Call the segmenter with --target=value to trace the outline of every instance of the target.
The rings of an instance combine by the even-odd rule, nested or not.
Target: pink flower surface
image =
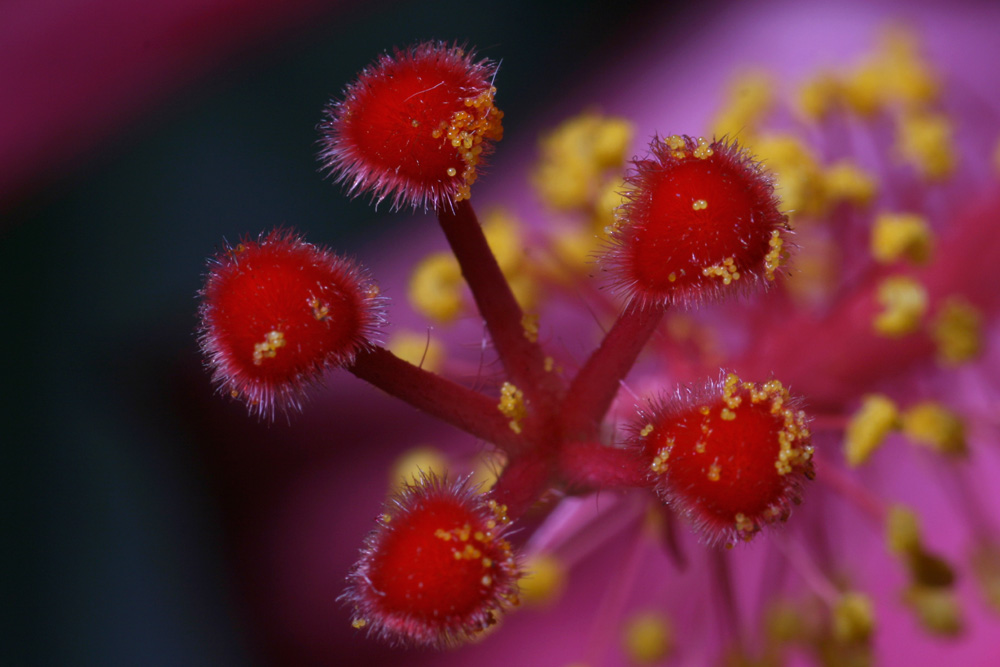
[[[735,71],[757,66],[781,82],[774,110],[762,128],[798,133],[826,164],[847,157],[876,176],[881,188],[868,207],[794,211],[800,259],[792,261],[788,285],[808,280],[795,261],[805,261],[818,238],[839,249],[837,271],[808,299],[781,285],[765,295],[707,306],[690,316],[701,337],[656,336],[611,408],[609,444],[618,443],[640,397],[669,395],[676,385],[716,376],[721,367],[762,382],[774,376],[802,397],[812,418],[817,474],[787,524],[729,550],[714,549],[644,490],[549,498],[521,520],[514,539],[526,555],[553,554],[569,569],[567,589],[553,604],[516,611],[479,643],[442,654],[379,646],[350,629],[350,611],[337,602],[348,570],[385,497],[388,471],[396,454],[431,442],[456,462],[489,448],[346,377],[335,375],[291,426],[276,425],[246,457],[243,486],[259,478],[263,492],[256,508],[243,509],[255,522],[238,533],[245,589],[264,645],[276,660],[286,663],[538,665],[633,665],[622,643],[623,626],[639,612],[654,610],[668,617],[674,640],[663,664],[715,664],[728,655],[804,664],[991,664],[1000,659],[996,637],[1000,621],[970,563],[975,550],[998,540],[997,439],[997,293],[986,278],[1000,257],[996,225],[1000,199],[993,157],[1000,132],[1000,82],[995,67],[1000,9],[984,4],[903,7],[842,2],[834,6],[769,3],[728,8],[666,24],[652,23],[635,45],[596,74],[573,82],[564,107],[541,114],[537,132],[592,106],[634,122],[637,136],[709,133],[727,81]],[[843,112],[824,125],[797,117],[791,95],[819,67],[836,71],[860,62],[889,20],[902,20],[920,36],[924,55],[943,83],[943,96],[932,108],[952,118],[958,166],[947,180],[923,179],[909,166],[879,162],[894,142],[888,112],[862,121]],[[930,399],[962,416],[969,452],[958,459],[914,445],[896,431],[860,468],[844,463],[844,434],[868,394],[888,395],[903,410]],[[918,280],[934,313],[959,296],[982,317],[981,354],[955,367],[939,363],[934,338],[927,328],[882,335],[873,330],[885,278],[899,274]],[[921,556],[943,557],[958,575],[953,587],[944,587],[962,611],[959,633],[933,633],[923,626],[903,593],[911,579],[906,559],[886,548],[885,523],[895,502],[913,509],[923,525]],[[541,265],[552,219],[563,223],[571,214],[553,212],[528,191],[527,177],[536,159],[534,136],[520,135],[499,146],[494,165],[472,193],[475,206],[503,205],[525,223],[528,263]],[[604,267],[595,263],[588,277],[541,305],[541,337],[567,369],[576,370],[608,322]],[[402,241],[369,249],[367,263],[389,297],[391,329],[429,329],[403,296],[415,261],[445,244],[421,217]],[[929,263],[877,265],[867,245],[874,211],[903,209],[924,214],[935,234]],[[430,334],[451,345],[448,370],[466,383],[496,384],[500,374],[479,318],[469,311],[453,325],[436,325]],[[848,647],[831,644],[832,610],[848,591],[866,594],[875,615],[870,639]],[[807,626],[817,613],[823,629],[803,640],[769,641],[767,617],[777,603],[788,604]],[[296,455],[269,469],[267,465],[281,439],[296,441]],[[253,430],[233,420],[216,434],[233,443],[231,429]],[[752,151],[757,139],[749,127],[744,136]],[[234,456],[239,444],[221,447]]]

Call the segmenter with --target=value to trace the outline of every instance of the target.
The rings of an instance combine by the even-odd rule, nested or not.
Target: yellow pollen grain
[[[708,266],[702,269],[702,275],[709,278],[718,278],[722,281],[724,285],[729,285],[734,281],[740,279],[740,274],[735,264],[735,259],[731,257],[726,259],[720,264],[716,264]]]
[[[901,337],[916,331],[928,307],[928,298],[925,288],[914,278],[903,275],[889,276],[878,286],[877,299],[883,309],[873,318],[873,328],[878,334],[892,338]]]
[[[902,414],[902,431],[913,442],[927,446],[939,453],[956,456],[964,456],[968,450],[966,439],[964,422],[957,414],[938,403],[933,401],[923,401],[912,406]]]
[[[930,258],[932,235],[929,225],[924,217],[916,214],[902,213],[894,214],[884,213],[876,216],[872,230],[870,245],[872,254],[877,261],[883,263],[892,263],[902,258],[918,264],[926,263]]]
[[[899,424],[899,413],[895,403],[889,397],[879,394],[872,394],[864,397],[861,407],[852,416],[845,431],[844,453],[848,464],[854,467],[864,464],[883,443],[885,439]]]
[[[552,356],[546,356],[544,360],[544,368],[545,372],[552,372],[555,366],[555,362]]]
[[[539,316],[536,314],[524,314],[521,321],[522,328],[524,337],[530,342],[537,343],[539,331]]]
[[[724,408],[720,413],[721,419],[727,421],[732,421],[736,419],[736,413],[728,408]]]
[[[708,205],[707,201],[703,199],[699,199],[694,201],[692,205],[692,209],[696,211],[705,210]]]
[[[773,230],[769,242],[769,249],[764,259],[765,279],[772,282],[775,278],[776,272],[783,264],[783,247],[784,243],[778,230]]]
[[[352,628],[359,629],[364,628],[367,624],[367,620],[361,618],[357,618],[352,621]]]
[[[657,451],[650,465],[650,470],[656,474],[662,474],[666,472],[668,468],[667,462],[669,459],[671,450],[675,444],[675,440],[671,438],[666,440],[666,444]]]
[[[287,345],[284,334],[280,331],[276,330],[270,330],[265,336],[265,341],[254,344],[253,359],[253,363],[258,366],[262,365],[265,359],[273,359],[277,354],[277,350]]]
[[[641,438],[647,437],[651,433],[652,433],[654,429],[654,424],[650,423],[645,425],[639,434]]]
[[[446,174],[450,177],[455,177],[457,174],[457,169],[453,167],[449,167],[448,169],[447,167]]]
[[[312,311],[314,318],[318,321],[324,321],[329,315],[329,307],[318,299],[314,298],[309,301],[309,305]]]
[[[462,173],[463,183],[456,193],[455,200],[460,201],[470,198],[470,188],[477,178],[476,168],[479,163],[482,150],[481,144],[484,140],[499,141],[503,134],[502,124],[503,112],[494,106],[495,87],[491,87],[474,98],[466,99],[464,103],[466,109],[458,111],[438,128],[431,134],[437,138],[441,138],[457,150],[458,155],[465,165]]]
[[[721,467],[716,460],[710,466],[707,472],[706,477],[711,481],[716,482],[720,480],[721,476]]]
[[[668,276],[668,281],[670,282],[674,282],[677,280],[677,276],[676,272],[671,272]]]
[[[956,366],[979,357],[983,344],[983,318],[978,309],[960,297],[951,297],[946,300],[933,319],[931,326],[931,335],[935,343],[939,362],[946,366]]]
[[[700,159],[709,159],[714,153],[710,143],[704,137],[698,137],[696,141],[696,147],[692,153],[693,157]]]
[[[509,426],[516,433],[520,434],[522,429],[521,422],[525,415],[526,411],[523,392],[510,382],[505,382],[501,388],[501,398],[497,407],[502,414],[510,419]]]
[[[737,513],[734,517],[735,530],[747,538],[757,531],[757,525],[743,513]]]

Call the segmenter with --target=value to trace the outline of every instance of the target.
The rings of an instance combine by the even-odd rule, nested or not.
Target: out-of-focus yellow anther
[[[397,458],[392,465],[389,477],[389,485],[390,491],[398,490],[407,484],[416,485],[420,482],[422,475],[427,476],[433,475],[442,478],[448,473],[449,464],[446,456],[439,450],[433,447],[424,445],[412,448],[406,451]]]
[[[797,92],[797,104],[799,109],[809,120],[822,120],[836,107],[840,93],[841,87],[839,82],[835,76],[829,72],[822,72],[804,82]]]
[[[776,178],[776,189],[782,199],[783,208],[794,217],[820,215],[826,211],[825,183],[824,174],[814,154],[799,138],[786,134],[760,136],[753,141],[752,149],[755,155]]]
[[[926,263],[930,257],[932,241],[932,233],[924,216],[908,213],[883,213],[875,217],[871,235],[871,251],[875,259],[882,263],[890,263],[904,258],[918,264]]]
[[[565,589],[567,573],[564,563],[554,555],[541,553],[526,558],[523,569],[525,574],[519,579],[518,584],[521,600],[527,605],[548,605],[557,601]]]
[[[995,612],[1000,613],[1000,545],[994,542],[984,542],[974,547],[971,558],[971,565],[973,574],[987,603],[992,607]]]
[[[522,317],[521,325],[525,338],[534,344],[538,341],[539,327],[539,316],[536,314],[529,314],[525,313]]]
[[[761,71],[749,71],[738,75],[732,80],[728,88],[724,104],[716,116],[711,126],[712,134],[718,137],[727,136],[740,139],[743,144],[752,137],[756,128],[772,106],[774,84],[769,74]]]
[[[903,600],[914,612],[918,620],[925,629],[933,634],[952,637],[960,634],[964,625],[960,606],[952,589],[917,585],[912,585],[904,593]]]
[[[445,353],[443,345],[437,340],[424,333],[408,330],[402,330],[392,334],[387,344],[387,349],[400,358],[408,362],[431,372],[436,372],[440,370],[443,364]]]
[[[494,208],[487,211],[482,217],[482,228],[488,244],[496,259],[498,264],[505,273],[521,264],[524,256],[524,240],[520,224],[515,216],[503,208]]]
[[[594,222],[592,229],[595,234],[605,233],[608,227],[615,225],[615,210],[624,203],[625,199],[621,193],[627,188],[621,179],[614,179],[609,181],[601,188],[595,201],[593,210]]]
[[[506,456],[500,451],[485,452],[476,458],[472,471],[469,483],[471,487],[478,488],[481,493],[486,493],[495,486],[501,472],[506,463]]]
[[[905,435],[914,442],[927,446],[943,454],[962,456],[967,453],[967,447],[964,421],[956,414],[935,401],[925,401],[913,405],[902,414],[902,429]]]
[[[623,647],[626,654],[633,663],[643,665],[655,664],[664,660],[670,653],[673,647],[673,633],[668,618],[659,612],[639,612],[626,620],[623,630]]]
[[[839,642],[858,643],[865,642],[870,638],[875,626],[875,616],[873,604],[869,596],[859,592],[846,592],[840,596],[834,605],[832,611],[834,636]]]
[[[846,429],[844,447],[846,462],[851,466],[858,466],[866,462],[875,450],[882,445],[885,439],[898,424],[899,414],[895,403],[885,395],[873,394],[865,396],[861,406],[851,419]]]
[[[886,517],[885,533],[888,550],[892,553],[899,556],[910,556],[924,552],[919,519],[913,510],[901,504],[897,504],[890,507]]]
[[[841,160],[828,167],[823,173],[825,193],[831,205],[840,202],[848,202],[857,206],[868,206],[872,201],[877,193],[877,188],[875,180],[871,174],[849,160]]]
[[[504,382],[501,388],[501,394],[500,401],[497,407],[502,414],[510,419],[509,426],[516,433],[520,434],[522,429],[521,425],[521,421],[526,414],[526,409],[523,392],[510,382]]]
[[[624,165],[627,150],[633,135],[633,126],[622,118],[602,116],[588,111],[565,122],[540,140],[541,159],[533,178],[533,183],[541,198],[553,208],[565,210],[592,207],[594,195],[608,179],[608,171],[620,168]]]
[[[953,138],[953,128],[950,120],[942,114],[918,113],[908,113],[900,117],[897,129],[896,150],[901,160],[914,166],[920,175],[929,180],[939,180],[951,175],[955,167],[957,159]]]
[[[408,297],[413,308],[432,321],[446,323],[453,321],[463,309],[463,293],[464,285],[460,268],[451,253],[437,252],[429,255],[419,262],[413,273],[409,284]]]
[[[937,76],[919,53],[919,39],[911,30],[900,26],[894,26],[884,31],[880,42],[881,62],[885,71],[887,92],[890,99],[906,108],[925,106],[937,100],[941,88]]]
[[[914,278],[902,274],[886,278],[878,287],[877,300],[883,309],[874,317],[873,324],[874,330],[879,334],[890,338],[901,337],[914,332],[919,328],[920,323],[928,308],[928,298],[925,288]]]
[[[979,310],[960,297],[949,297],[938,311],[931,324],[931,334],[936,344],[938,361],[948,366],[956,366],[976,358],[981,353],[983,334],[983,318]]]

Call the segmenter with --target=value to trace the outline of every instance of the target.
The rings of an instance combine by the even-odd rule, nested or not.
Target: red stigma
[[[226,247],[212,262],[202,296],[200,340],[217,384],[248,404],[252,412],[272,417],[275,406],[297,408],[304,386],[316,380],[326,367],[347,364],[368,341],[381,317],[377,289],[364,272],[350,261],[308,243],[292,232],[277,230],[253,240],[245,239],[235,247]]]
[[[360,559],[349,576],[349,587],[343,598],[355,606],[354,625],[388,638],[433,646],[449,646],[474,637],[497,622],[499,613],[516,603],[518,568],[509,543],[501,537],[507,525],[504,508],[486,500],[462,483],[452,485],[433,477],[422,479],[419,486],[408,486],[390,502],[377,527],[368,537]]]
[[[787,229],[787,218],[779,210],[771,176],[735,143],[671,136],[663,140],[654,137],[649,157],[635,162],[633,170],[626,176],[627,202],[621,207],[613,235],[615,246],[608,255],[608,264],[618,283],[630,298],[645,304],[695,304],[710,295],[728,292],[739,286],[772,279],[781,259],[782,232]]]
[[[677,397],[668,404],[654,408],[636,428],[638,445],[646,458],[658,492],[669,504],[688,516],[712,543],[750,538],[765,525],[788,518],[791,502],[797,500],[801,479],[812,477],[812,448],[804,414],[794,409],[794,401],[778,381],[758,385],[742,381],[731,373],[724,381],[701,392]]]
[[[377,202],[391,195],[396,206],[433,207],[469,197],[469,187],[476,178],[476,168],[502,134],[502,113],[493,105],[495,65],[487,60],[477,62],[459,46],[448,47],[441,43],[425,43],[382,57],[361,73],[357,81],[347,87],[343,100],[327,107],[327,120],[322,123],[322,159],[340,181],[347,183],[349,192],[370,191]]]

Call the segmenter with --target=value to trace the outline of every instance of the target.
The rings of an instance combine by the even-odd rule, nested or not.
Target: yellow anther
[[[987,603],[992,607],[995,612],[1000,612],[1000,545],[994,542],[986,542],[978,545],[974,548],[971,558],[972,571],[983,595]]]
[[[502,414],[510,419],[509,426],[516,433],[521,433],[521,421],[526,414],[526,410],[523,392],[510,382],[505,382],[501,388],[501,396],[500,401],[497,407]]]
[[[957,158],[952,135],[953,131],[951,122],[944,115],[924,113],[908,113],[900,118],[897,130],[896,149],[900,158],[905,162],[914,166],[923,177],[930,180],[938,180],[949,176],[954,170]]]
[[[612,179],[602,187],[594,204],[593,214],[594,220],[592,228],[593,233],[598,234],[604,233],[608,227],[615,225],[615,210],[625,202],[625,198],[621,194],[626,188],[624,182],[620,179]],[[592,240],[591,247],[595,245]]]
[[[720,137],[724,136],[739,137],[744,140],[751,135],[772,106],[773,94],[773,82],[767,73],[759,71],[750,71],[737,75],[730,83],[724,104],[716,116],[711,126],[712,134]]]
[[[905,506],[897,504],[890,507],[886,519],[886,540],[889,551],[894,554],[901,556],[912,556],[923,552],[923,546],[919,519],[913,511]]]
[[[862,405],[852,417],[846,429],[844,447],[846,462],[851,466],[858,466],[866,462],[875,450],[879,448],[892,430],[898,426],[899,413],[895,403],[885,395],[873,394],[864,397]]]
[[[827,199],[831,205],[843,201],[859,206],[866,206],[871,203],[877,192],[877,188],[874,176],[848,160],[842,160],[828,167],[824,172],[824,186]]]
[[[964,625],[961,610],[954,593],[951,589],[916,585],[911,585],[904,594],[903,600],[915,613],[918,620],[925,629],[934,634],[946,636],[957,636],[962,630]]]
[[[824,189],[824,174],[815,156],[802,140],[791,135],[779,134],[759,137],[753,141],[753,150],[757,158],[775,175],[777,191],[781,194],[783,208],[796,216],[802,215],[811,216],[820,215],[826,211],[826,201]]]
[[[607,171],[620,169],[623,165],[633,132],[632,124],[622,118],[605,117],[595,113],[584,113],[565,122],[540,140],[541,158],[532,181],[542,199],[552,207],[563,210],[592,207],[594,195],[612,178]]]
[[[858,592],[847,592],[840,596],[833,608],[833,630],[835,638],[841,642],[858,643],[867,641],[873,632],[875,624],[875,618],[873,605],[869,596]]]
[[[821,72],[817,75],[805,81],[798,90],[797,100],[799,110],[808,118],[812,120],[823,120],[836,105],[841,91],[841,86],[835,76],[828,72]]]
[[[886,278],[878,287],[877,298],[883,310],[877,313],[873,321],[874,330],[881,335],[892,338],[905,336],[917,330],[928,307],[928,298],[925,288],[914,278],[902,274]]]
[[[524,259],[524,253],[525,243],[521,225],[517,218],[510,212],[502,208],[494,208],[487,211],[482,218],[482,228],[488,244],[502,270],[507,273],[520,267]]]
[[[659,663],[669,655],[673,647],[673,635],[670,623],[666,616],[657,612],[640,612],[630,617],[625,623],[623,630],[623,647],[626,654],[633,663],[643,665]]]
[[[390,490],[397,490],[408,484],[417,485],[423,476],[434,475],[441,479],[447,474],[449,466],[447,458],[440,450],[430,446],[419,446],[407,450],[393,462],[389,476],[389,482]]]
[[[926,400],[911,407],[902,414],[902,429],[905,435],[914,442],[928,446],[941,453],[958,456],[965,455],[967,451],[964,423],[959,416],[938,403]]]
[[[445,354],[443,345],[437,340],[428,336],[428,334],[407,330],[403,330],[395,333],[391,336],[387,344],[387,349],[400,358],[408,362],[431,372],[437,372],[442,367]]]
[[[877,62],[866,62],[849,72],[842,83],[843,96],[849,108],[859,115],[869,116],[880,110],[885,104],[887,100],[886,77],[884,68]]]
[[[962,298],[952,297],[946,300],[934,318],[931,327],[931,334],[936,344],[939,362],[949,366],[955,366],[971,360],[979,356],[982,348],[983,329],[983,317],[977,309]]]
[[[255,343],[252,357],[254,365],[262,365],[265,360],[275,358],[277,354],[277,350],[285,346],[286,342],[284,334],[280,331],[276,330],[272,330],[266,333],[264,342]]]
[[[551,554],[536,554],[528,558],[524,564],[523,570],[525,574],[519,579],[518,586],[522,601],[528,605],[545,605],[553,603],[558,600],[565,588],[567,572],[563,561]]]
[[[410,302],[414,309],[433,321],[444,323],[453,321],[460,313],[463,307],[464,282],[457,262],[451,254],[442,252],[429,254],[416,266],[410,281],[408,293]]]
[[[926,220],[923,216],[907,213],[883,213],[875,217],[871,235],[871,251],[875,259],[882,263],[890,263],[904,258],[919,264],[926,263],[930,257],[932,238],[932,233]]]

